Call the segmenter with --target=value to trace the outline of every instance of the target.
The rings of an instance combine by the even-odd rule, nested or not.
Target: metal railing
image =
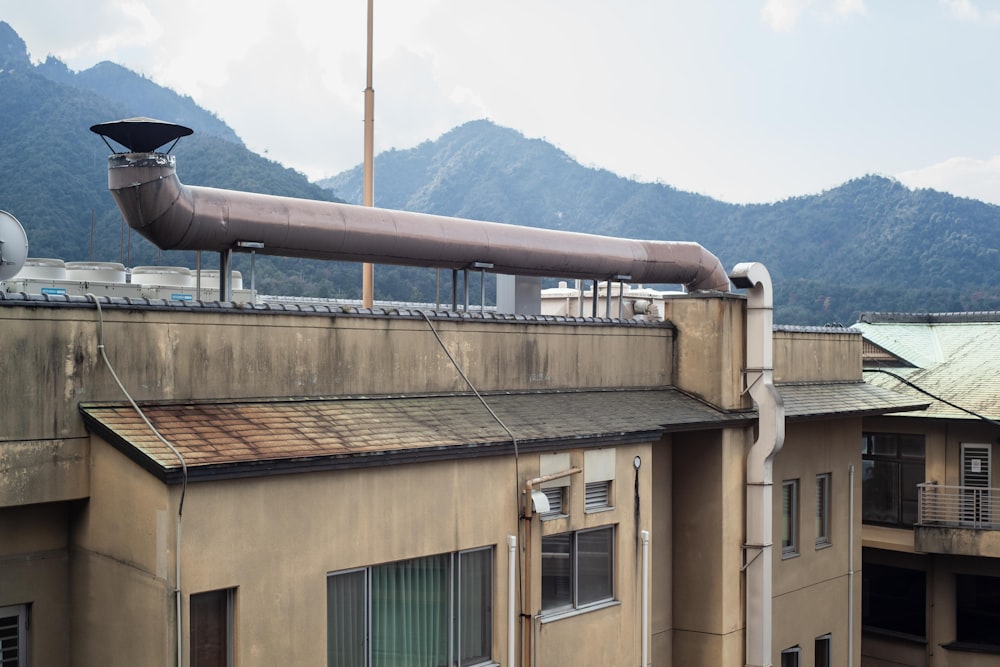
[[[946,526],[987,530],[1000,530],[1000,489],[978,487],[941,485],[934,483],[922,483],[918,485],[918,525],[929,526]]]

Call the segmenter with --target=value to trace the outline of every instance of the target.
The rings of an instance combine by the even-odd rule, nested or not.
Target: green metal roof
[[[1000,418],[1000,313],[948,313],[944,314],[866,314],[854,327],[861,330],[864,338],[899,358],[905,365],[885,369],[918,386],[929,394],[991,419]],[[865,379],[871,384],[930,401],[930,406],[919,415],[939,418],[976,419],[973,415],[922,394],[891,375],[879,372],[866,372]]]

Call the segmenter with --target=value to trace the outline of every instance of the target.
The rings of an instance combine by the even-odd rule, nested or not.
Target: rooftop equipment
[[[690,291],[706,290],[729,291],[730,283],[721,261],[697,243],[634,240],[327,202],[185,185],[177,177],[175,156],[154,151],[163,144],[191,134],[191,129],[146,118],[135,118],[92,126],[91,131],[122,144],[131,152],[109,155],[109,187],[127,223],[161,249],[217,251],[221,254],[220,267],[226,277],[231,253],[250,246],[259,254],[466,270],[474,266],[491,266],[490,271],[498,274],[607,280],[623,274],[638,282],[682,284]]]

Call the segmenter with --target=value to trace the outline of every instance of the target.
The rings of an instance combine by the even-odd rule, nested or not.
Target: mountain
[[[889,178],[867,175],[820,194],[760,205],[732,205],[660,184],[634,182],[606,171],[582,166],[554,146],[484,120],[470,122],[410,150],[392,150],[375,157],[375,205],[462,217],[634,238],[701,242],[729,268],[742,261],[763,261],[775,280],[776,322],[811,325],[855,322],[859,311],[886,310],[923,311],[1000,309],[1000,297],[995,287],[1000,271],[1000,207],[929,190],[911,190]],[[360,166],[319,183],[347,201],[359,201],[363,182]]]
[[[605,170],[584,167],[548,143],[480,119],[409,150],[391,150],[376,157],[376,206],[633,238],[698,241],[730,267],[741,261],[762,261],[775,280],[776,322],[813,325],[854,322],[860,310],[932,311],[1000,309],[1000,297],[996,288],[1000,242],[1000,207],[927,190],[913,191],[890,179],[868,175],[819,194],[763,205],[732,205],[663,185],[630,181]],[[304,175],[251,152],[222,120],[186,98],[118,65],[106,62],[76,73],[54,57],[33,66],[22,39],[8,24],[0,21],[0,208],[15,214],[27,230],[30,256],[143,264],[194,265],[193,253],[161,252],[124,226],[107,188],[106,145],[87,129],[96,123],[134,116],[147,116],[187,125],[197,131],[174,148],[182,180],[194,184],[312,199],[360,201],[362,182],[361,166],[319,184],[309,183]],[[360,265],[262,257],[256,260],[257,287],[262,293],[360,298]],[[380,265],[376,274],[376,297],[381,300],[435,301],[434,271]],[[246,273],[250,266],[245,256],[237,256],[233,265]]]
[[[106,144],[88,129],[92,124],[136,116],[146,116],[187,125],[196,133],[180,142],[173,151],[184,183],[336,202],[332,193],[309,182],[304,175],[249,151],[231,128],[189,99],[113,63],[102,63],[82,72],[74,72],[53,57],[36,66],[31,63],[24,42],[8,24],[0,22],[0,165],[0,208],[14,214],[26,229],[31,257],[54,257],[67,260],[119,261],[129,266],[152,264],[195,266],[194,253],[164,252],[122,225],[120,213],[107,188]],[[360,267],[350,264],[265,257],[256,259],[257,288],[264,293],[316,295],[360,295]],[[246,256],[236,256],[233,266],[247,274],[250,265]],[[413,287],[406,284],[399,297],[412,295]],[[207,266],[217,260],[205,257]]]

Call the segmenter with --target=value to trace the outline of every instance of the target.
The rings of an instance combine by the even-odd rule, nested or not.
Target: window
[[[955,578],[956,588],[956,641],[965,644],[990,645],[994,647],[1000,646],[1000,635],[997,631],[1000,626],[1000,577],[965,575],[958,574]]]
[[[875,433],[864,433],[862,440],[862,505],[863,521],[902,527],[911,527],[917,519],[917,484],[924,482],[924,467],[925,445],[923,435]]]
[[[903,635],[912,638],[924,640],[926,620],[926,583],[924,571],[888,566],[865,562],[862,572],[862,625],[865,630],[874,630]]]
[[[551,612],[576,609],[602,602],[613,600],[614,550],[614,526],[542,537],[541,585],[542,589],[542,612]]]
[[[4,667],[27,667],[27,617],[28,609],[27,605],[0,606],[0,664]]]
[[[800,663],[800,658],[801,648],[798,646],[785,649],[781,652],[781,661],[780,663],[781,667],[799,667]]]
[[[798,480],[787,480],[782,483],[782,557],[798,555]]]
[[[544,513],[541,517],[546,518],[566,515],[564,509],[565,487],[557,486],[558,487],[544,488],[542,490],[548,501],[549,505],[549,511]]]
[[[190,667],[232,667],[232,620],[234,588],[213,591],[190,595]]]
[[[329,667],[406,667],[410,665],[456,665],[460,667],[490,663],[492,642],[493,548],[486,548],[390,563],[331,574],[327,578],[327,663]]]
[[[831,654],[832,634],[827,634],[815,639],[814,661],[815,667],[830,667],[832,663],[831,660]]]
[[[585,511],[590,512],[611,507],[610,497],[611,481],[599,481],[585,483]]]
[[[571,483],[571,476],[565,476],[541,484],[540,489],[548,499],[550,510],[542,515],[543,519],[565,516],[569,513],[568,502],[568,493]],[[553,453],[539,455],[539,475],[543,476],[565,472],[572,467],[571,457],[569,453]]]
[[[599,511],[613,507],[612,488],[612,482],[615,477],[616,449],[605,449],[589,450],[584,453],[585,510],[585,512]]]
[[[831,473],[825,473],[816,476],[816,497],[815,520],[815,544],[817,548],[825,547],[831,544],[830,531],[830,518],[829,514],[830,502],[830,489]]]

